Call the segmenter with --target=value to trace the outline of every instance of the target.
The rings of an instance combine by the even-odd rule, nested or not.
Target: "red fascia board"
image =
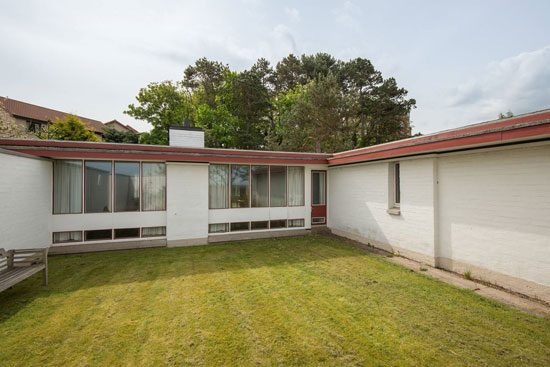
[[[462,137],[458,138],[430,143],[402,147],[376,152],[367,152],[363,154],[345,157],[337,157],[329,160],[329,165],[334,165],[359,162],[411,155],[423,153],[437,152],[461,148],[484,145],[489,146],[496,142],[503,142],[534,137],[550,136],[550,124],[533,126],[506,131],[501,131],[478,135]]]
[[[543,112],[531,114],[489,123],[483,123],[481,124],[445,132],[438,133],[431,135],[418,137],[418,138],[403,140],[385,144],[382,144],[383,148],[389,148],[416,143],[421,143],[433,140],[446,139],[461,135],[482,132],[488,130],[502,128],[516,125],[524,123],[529,123],[543,120],[550,119],[550,111],[545,111]],[[381,147],[381,144],[361,149],[337,153],[333,154],[333,159],[340,157],[379,150]]]
[[[229,157],[223,157],[203,155],[202,156],[190,155],[157,154],[139,153],[95,152],[91,151],[83,152],[79,152],[67,150],[45,150],[17,148],[12,151],[45,157],[57,158],[94,159],[115,159],[138,160],[196,162],[218,162],[272,164],[316,164],[327,165],[327,159],[297,159],[269,158]]]
[[[106,143],[88,143],[67,141],[29,140],[4,140],[0,139],[0,145],[9,146],[24,146],[41,147],[62,148],[85,149],[94,150],[92,149],[109,150],[127,150],[149,152],[184,153],[191,153],[208,155],[209,154],[218,154],[240,156],[248,156],[252,155],[270,158],[283,157],[298,158],[302,157],[309,158],[325,159],[332,157],[332,154],[323,154],[291,152],[259,151],[236,150],[226,149],[192,148],[185,148],[165,146],[151,145],[112,144]]]

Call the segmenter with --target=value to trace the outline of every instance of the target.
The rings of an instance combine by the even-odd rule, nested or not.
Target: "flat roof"
[[[0,138],[0,148],[7,149],[23,153],[50,158],[119,159],[154,160],[192,162],[216,162],[288,164],[320,164],[334,166],[417,155],[449,152],[455,150],[550,139],[550,109],[507,118],[480,123],[435,133],[337,153],[314,153],[208,148],[188,148],[154,145],[45,140],[5,139]]]

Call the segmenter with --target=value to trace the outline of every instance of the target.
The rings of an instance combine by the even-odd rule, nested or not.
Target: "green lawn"
[[[50,259],[50,286],[43,288],[39,274],[0,294],[0,366],[120,366],[174,365],[179,366],[543,366],[550,366],[550,320],[535,317],[388,262],[382,257],[367,254],[336,238],[320,236],[310,236],[185,248],[141,250],[56,257]]]

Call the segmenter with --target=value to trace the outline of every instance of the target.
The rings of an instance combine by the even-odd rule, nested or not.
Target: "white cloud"
[[[285,12],[289,17],[291,20],[296,22],[300,21],[300,13],[298,9],[294,8],[285,7]]]
[[[472,78],[460,85],[450,93],[447,99],[447,106],[454,109],[460,109],[467,115],[475,116],[479,119],[493,119],[500,113],[510,110],[517,114],[550,107],[550,45],[540,49],[530,52],[526,52],[497,62],[493,62],[488,65],[485,74],[477,78]]]

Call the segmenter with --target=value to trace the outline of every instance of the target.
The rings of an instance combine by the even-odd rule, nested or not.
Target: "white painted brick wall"
[[[515,277],[533,281],[540,284],[550,285],[550,146],[506,150],[474,154],[448,156],[440,159],[439,171],[440,187],[440,238],[441,256],[477,266]]]
[[[433,206],[433,158],[400,161],[401,182],[401,216],[387,214],[389,189],[388,180],[388,162],[357,166],[330,168],[328,189],[330,198],[328,207],[329,215],[329,227],[426,255],[433,256],[434,221]]]
[[[191,164],[167,162],[167,241],[176,241],[192,239],[206,239],[208,235],[208,164]]]
[[[204,148],[204,131],[196,130],[191,130],[169,129],[169,146],[183,147],[200,148]]]
[[[52,187],[52,163],[49,161],[12,155],[0,152],[0,247],[5,249],[36,248],[49,247],[51,240],[51,219],[52,203],[51,199]]]

